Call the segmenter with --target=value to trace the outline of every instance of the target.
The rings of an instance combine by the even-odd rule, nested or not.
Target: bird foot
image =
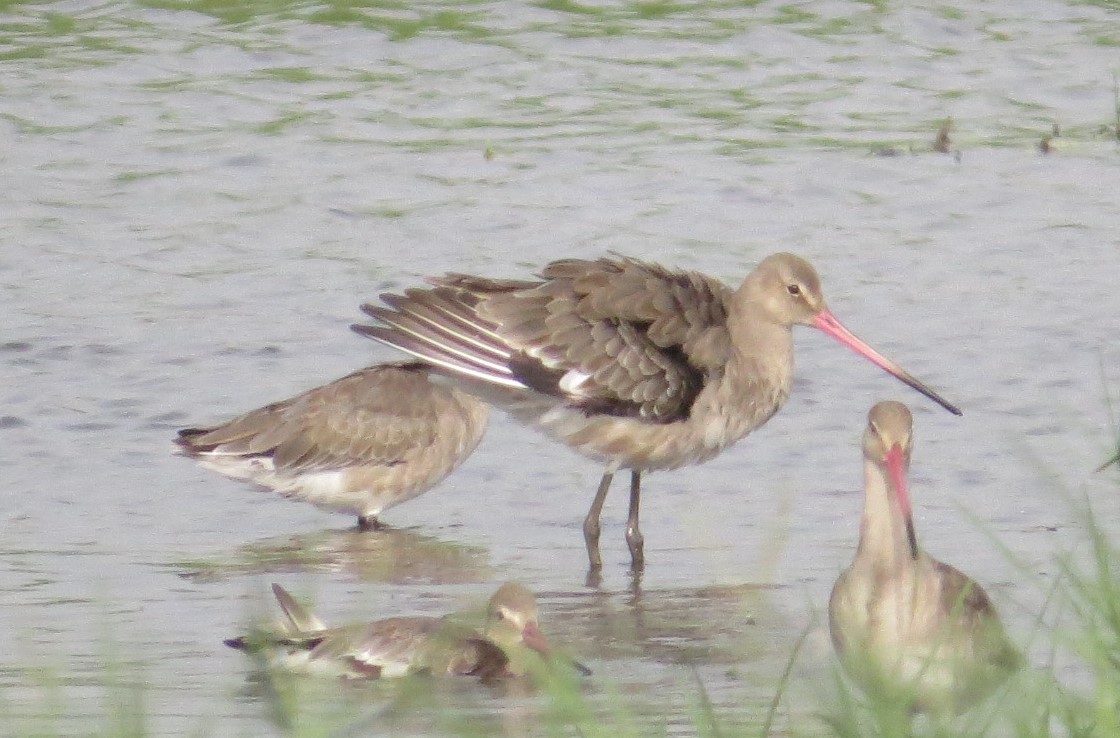
[[[625,537],[631,556],[631,571],[641,571],[644,567],[644,538],[639,529],[627,526]]]
[[[386,526],[378,520],[377,516],[359,516],[358,520],[357,529],[362,532],[377,531],[384,530]]]

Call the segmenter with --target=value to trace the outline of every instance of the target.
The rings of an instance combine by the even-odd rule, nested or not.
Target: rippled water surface
[[[593,702],[619,692],[687,732],[701,679],[717,706],[746,716],[762,714],[799,633],[812,630],[795,672],[788,720],[811,726],[812,695],[830,663],[822,617],[831,583],[853,553],[861,503],[858,439],[871,403],[903,398],[916,410],[914,485],[918,528],[929,551],[962,567],[989,589],[1018,641],[1030,638],[1043,594],[1022,580],[990,533],[1033,571],[1052,576],[1054,552],[1076,545],[1081,532],[1058,493],[1087,492],[1107,526],[1120,527],[1114,485],[1089,471],[1107,455],[1120,361],[1120,164],[1115,131],[1120,12],[1109,2],[1027,2],[985,9],[970,3],[573,2],[331,3],[152,0],[148,2],[5,4],[0,12],[0,176],[6,199],[0,262],[0,496],[0,633],[2,709],[10,719],[60,712],[63,727],[104,713],[103,665],[119,661],[142,681],[151,730],[158,735],[257,735],[267,730],[266,700],[247,688],[248,663],[220,643],[266,607],[267,583],[278,580],[336,621],[403,613],[441,613],[485,598],[498,580],[521,579],[540,593],[544,630],[596,669],[587,691]],[[763,429],[707,465],[648,477],[642,517],[649,568],[639,581],[627,575],[622,490],[607,502],[602,584],[587,587],[580,522],[602,469],[499,416],[476,454],[437,490],[385,515],[392,531],[358,536],[348,520],[217,477],[170,453],[176,428],[218,421],[395,355],[348,332],[361,302],[448,270],[514,277],[558,256],[596,256],[612,250],[737,281],[768,252],[793,249],[818,266],[832,310],[861,336],[961,405],[965,417],[953,418],[813,331],[799,331],[797,384],[786,408]],[[459,686],[449,698],[484,731],[533,732],[533,700]],[[951,116],[952,154],[931,151],[937,128]],[[415,712],[400,730],[443,730]],[[1038,143],[1058,125],[1049,155]]]

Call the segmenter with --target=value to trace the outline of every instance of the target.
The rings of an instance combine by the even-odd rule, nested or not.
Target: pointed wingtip
[[[302,606],[278,583],[271,583],[272,591],[278,602],[292,629],[297,633],[310,633],[326,629],[325,625],[311,612]]]
[[[411,350],[392,329],[381,325],[351,324],[351,330],[361,336],[372,339],[390,347],[409,353],[423,361],[426,357],[421,354]]]
[[[373,338],[372,330],[376,329],[372,326],[354,323],[350,325],[350,329],[354,332],[365,337]]]
[[[204,445],[196,445],[196,440],[211,430],[207,428],[192,428],[178,429],[176,437],[171,440],[174,445],[173,452],[192,459],[197,459],[208,449]]]
[[[180,429],[176,431],[176,436],[173,440],[174,443],[185,451],[196,451],[193,440],[198,437],[203,435],[211,430],[211,428],[191,427]]]

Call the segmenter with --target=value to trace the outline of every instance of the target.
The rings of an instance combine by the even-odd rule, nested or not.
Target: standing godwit
[[[912,520],[907,478],[912,446],[912,415],[905,405],[897,402],[880,402],[871,409],[863,439],[865,498],[858,549],[852,565],[836,580],[829,602],[830,630],[835,649],[847,671],[872,696],[885,698],[910,710],[948,714],[960,712],[989,693],[1019,665],[1022,657],[1008,639],[992,603],[980,585],[955,568],[929,556],[918,547]]]
[[[414,355],[458,380],[459,384],[608,467],[583,525],[591,569],[601,569],[599,516],[614,473],[622,467],[632,470],[630,505],[626,534],[634,571],[643,567],[643,541],[638,522],[641,472],[704,462],[767,421],[787,401],[793,373],[792,325],[801,324],[820,329],[957,415],[959,410],[848,331],[826,306],[816,271],[807,261],[787,252],[767,256],[735,291],[716,279],[694,272],[674,271],[629,258],[555,261],[545,267],[536,281],[497,280],[454,274],[432,280],[434,287],[381,296],[388,307],[364,305],[362,309],[382,325],[353,327],[356,331]]]
[[[301,606],[278,583],[271,586],[286,619],[279,632],[260,632],[224,641],[227,645],[238,650],[263,654],[272,668],[317,675],[358,679],[394,678],[417,672],[478,676],[485,679],[525,675],[540,657],[549,657],[552,648],[539,629],[537,603],[531,591],[513,582],[503,584],[489,599],[483,631],[473,630],[452,617],[437,618],[424,616],[396,617],[366,623],[330,628]],[[582,664],[571,662],[581,673],[591,673]]]
[[[469,394],[430,382],[427,365],[414,362],[371,366],[282,402],[266,405],[216,427],[181,430],[176,441],[181,450],[205,466],[233,478],[246,479],[290,497],[305,500],[323,508],[358,515],[360,529],[376,528],[380,512],[428,491],[464,461],[477,446],[485,430],[489,408]]]

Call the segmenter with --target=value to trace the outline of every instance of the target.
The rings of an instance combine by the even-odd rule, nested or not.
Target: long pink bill
[[[916,560],[919,554],[915,531],[912,518],[912,510],[909,498],[905,456],[900,445],[895,443],[888,451],[886,457],[886,464],[903,518],[912,559]]]
[[[824,308],[814,317],[813,326],[863,356],[907,385],[921,393],[955,415],[963,415],[960,410],[893,362],[880,354],[845,327],[828,309]]]
[[[524,644],[544,656],[548,656],[551,652],[551,646],[534,622],[527,622],[524,627],[522,633],[522,639]]]
[[[548,657],[552,654],[552,647],[536,625],[529,621],[524,627],[522,634],[523,643],[528,647],[538,652],[543,656]],[[578,671],[585,676],[589,676],[593,673],[588,667],[576,660],[571,658],[565,657],[568,662]]]

